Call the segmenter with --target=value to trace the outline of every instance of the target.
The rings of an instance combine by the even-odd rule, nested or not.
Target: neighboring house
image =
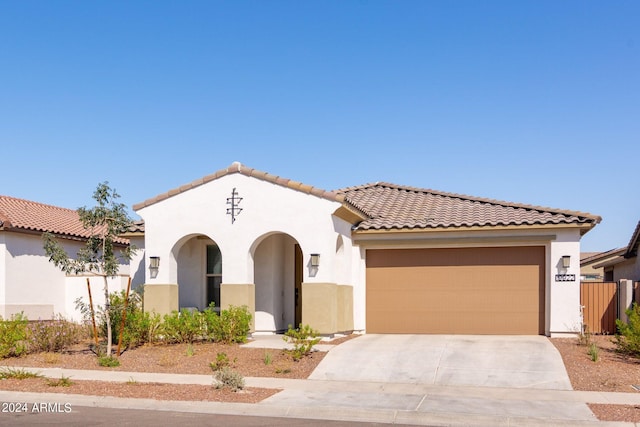
[[[638,247],[640,244],[640,221],[639,221],[626,248],[623,248],[621,252],[615,257],[594,265],[595,268],[603,268],[605,279],[607,281],[616,281],[625,280],[640,281],[640,262],[638,258]]]
[[[587,252],[581,253],[580,266],[581,264],[580,273],[580,281],[595,281],[600,282],[605,281],[605,274],[604,267],[602,267],[602,263],[612,260],[623,254],[626,250],[626,248],[617,248],[619,249],[614,249],[604,252]]]
[[[84,244],[89,234],[82,226],[77,211],[6,196],[0,196],[0,316],[7,318],[22,312],[29,320],[50,319],[57,315],[62,315],[70,319],[80,320],[80,314],[75,307],[75,300],[79,297],[87,298],[88,294],[86,282],[87,276],[67,276],[52,264],[44,253],[42,235],[46,231],[54,234],[70,256],[74,256]],[[122,276],[109,280],[110,291],[116,291],[126,288],[128,276],[128,265],[122,265]],[[95,304],[103,304],[103,279],[94,277],[91,280],[92,296]],[[120,243],[124,248],[128,241],[123,238]]]
[[[188,307],[203,309],[212,303],[217,307],[246,305],[254,316],[255,333],[272,333],[284,330],[290,325],[307,324],[325,334],[356,330],[371,333],[531,334],[575,333],[580,330],[580,238],[601,220],[592,214],[512,203],[384,183],[369,184],[336,191],[327,191],[237,164],[133,206],[144,221],[145,271],[144,308],[162,313]]]

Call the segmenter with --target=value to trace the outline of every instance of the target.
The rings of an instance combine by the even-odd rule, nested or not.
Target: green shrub
[[[308,325],[301,325],[295,330],[290,324],[288,330],[283,338],[284,340],[293,344],[294,348],[288,352],[296,362],[313,351],[313,347],[322,339],[318,336],[318,332],[314,330]]]
[[[222,352],[218,352],[216,356],[216,360],[210,363],[210,366],[213,371],[218,371],[224,368],[229,367],[230,367],[231,363],[226,353]],[[234,360],[234,364],[236,362],[235,358]]]
[[[82,341],[86,336],[87,331],[85,326],[65,319],[61,316],[57,316],[54,320],[33,322],[27,325],[28,341],[28,352],[58,352]]]
[[[19,380],[31,378],[39,378],[43,377],[41,374],[32,372],[24,369],[25,368],[13,368],[8,367],[0,369],[0,380],[5,379],[17,379]]]
[[[28,320],[22,313],[11,316],[12,319],[4,320],[0,316],[0,359],[13,356],[20,356],[26,353],[27,349],[26,341],[27,337],[27,328]]]
[[[73,383],[70,379],[69,377],[65,377],[63,374],[60,379],[48,379],[47,381],[47,385],[53,387],[70,387]]]
[[[188,357],[192,357],[195,353],[195,351],[193,345],[190,343],[189,343],[186,350],[186,356]]]
[[[161,320],[160,316],[155,313],[144,312],[142,308],[142,295],[135,291],[131,291],[129,295],[126,312],[125,325],[122,338],[122,344],[126,347],[134,347],[157,340],[158,330]],[[111,321],[112,340],[112,344],[118,344],[120,331],[122,324],[122,318],[126,297],[126,291],[120,291],[109,294],[110,304],[109,312]],[[103,306],[95,308],[97,328],[101,337],[107,337],[107,332],[106,319]],[[76,307],[83,315],[85,322],[89,324],[91,321],[91,311],[89,306],[81,297],[75,300]]]
[[[635,302],[631,309],[627,310],[628,322],[626,323],[618,319],[616,323],[618,329],[618,333],[615,338],[615,343],[619,351],[632,355],[636,357],[640,357],[640,307]]]
[[[224,343],[241,343],[246,342],[250,327],[252,316],[246,306],[239,307],[231,306],[227,309],[221,310],[218,320],[213,322],[211,326],[213,329],[212,333],[214,341]]]
[[[588,350],[588,354],[593,362],[597,362],[599,359],[599,348],[595,342],[592,342],[589,346]]]
[[[200,313],[201,317],[202,327],[202,340],[214,342],[216,338],[216,331],[219,331],[220,316],[215,310],[213,301],[209,307],[204,310]]]
[[[110,355],[103,355],[98,357],[98,364],[103,367],[116,367],[120,366],[120,363],[119,359]]]
[[[233,391],[238,391],[243,389],[245,384],[243,376],[241,374],[227,366],[226,366],[214,373],[214,377],[217,382],[214,386],[219,389],[222,388],[227,388]]]
[[[270,365],[272,362],[272,356],[270,352],[265,351],[263,359],[264,364],[266,365]]]
[[[589,346],[592,342],[592,336],[588,329],[588,325],[583,325],[583,330],[579,333],[578,334],[578,344],[584,346]]]
[[[198,311],[191,311],[183,308],[180,312],[174,311],[170,314],[165,315],[160,329],[166,343],[192,343],[202,337],[202,317]]]

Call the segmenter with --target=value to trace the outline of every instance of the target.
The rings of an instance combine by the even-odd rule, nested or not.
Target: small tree
[[[91,233],[85,246],[79,250],[75,259],[71,258],[52,234],[48,233],[43,233],[44,249],[50,261],[64,272],[70,274],[89,273],[103,278],[105,302],[105,316],[107,335],[107,356],[111,356],[112,342],[112,332],[109,308],[110,303],[108,285],[108,278],[117,276],[119,268],[119,259],[114,250],[115,243],[120,235],[127,231],[133,220],[127,214],[125,205],[116,201],[120,197],[115,190],[109,187],[108,182],[98,184],[92,198],[98,203],[91,209],[84,207],[77,210],[82,226]],[[129,246],[120,252],[120,258],[129,261],[135,253],[135,247]]]

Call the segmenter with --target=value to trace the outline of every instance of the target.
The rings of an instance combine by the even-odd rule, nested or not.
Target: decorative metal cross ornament
[[[243,200],[239,195],[235,188],[233,188],[232,192],[230,197],[226,199],[226,204],[231,205],[231,207],[227,208],[226,213],[231,215],[232,224],[236,221],[236,216],[240,214],[243,209],[238,207],[239,203]]]

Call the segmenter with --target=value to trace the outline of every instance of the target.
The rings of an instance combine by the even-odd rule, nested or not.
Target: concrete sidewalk
[[[159,401],[147,399],[129,399],[49,393],[24,393],[0,391],[0,402],[57,402],[80,406],[89,406],[228,414],[258,415],[265,416],[422,425],[523,426],[567,425],[630,426],[634,423],[610,423],[598,422],[588,409],[585,403],[594,403],[640,405],[640,393],[616,393],[468,386],[451,386],[380,382],[318,380],[302,380],[245,377],[247,387],[277,388],[283,391],[258,404],[238,404],[234,403]],[[52,378],[68,377],[76,380],[127,381],[212,385],[212,375],[192,375],[86,370],[24,368]]]

